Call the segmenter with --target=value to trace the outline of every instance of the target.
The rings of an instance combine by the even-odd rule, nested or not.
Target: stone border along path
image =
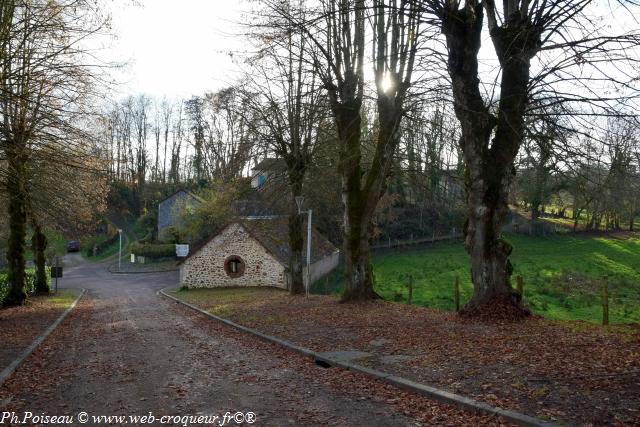
[[[157,293],[204,315],[227,325],[258,337],[262,339],[303,355],[312,359],[320,366],[327,368],[335,366],[355,372],[359,372],[375,379],[383,381],[399,388],[425,396],[439,402],[451,405],[464,410],[498,416],[514,424],[525,427],[552,427],[557,425],[540,419],[513,411],[500,408],[440,389],[362,366],[344,360],[340,360],[322,355],[309,349],[241,325],[210,313],[165,292],[166,287]]]
[[[58,326],[66,317],[77,304],[87,291],[83,288],[80,293],[80,294],[68,308],[60,315],[56,321],[52,324],[33,341],[23,352],[0,373],[0,387],[15,371],[35,350]]]

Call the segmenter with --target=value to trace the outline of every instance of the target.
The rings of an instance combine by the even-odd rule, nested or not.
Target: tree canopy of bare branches
[[[605,35],[599,28],[593,28],[584,10],[595,2],[586,0],[552,1],[506,0],[499,4],[493,0],[426,0],[425,7],[439,19],[441,30],[447,42],[448,56],[447,65],[452,87],[455,110],[462,129],[461,145],[466,167],[467,209],[468,218],[465,229],[465,245],[471,256],[474,296],[464,309],[467,314],[476,313],[500,303],[508,307],[518,307],[519,296],[512,291],[509,278],[513,269],[508,259],[513,247],[500,234],[508,212],[508,194],[515,173],[514,161],[525,135],[525,115],[534,113],[532,107],[541,115],[552,105],[580,104],[606,113],[613,102],[620,103],[625,96],[609,97],[605,91],[596,92],[594,82],[605,81],[613,88],[623,90],[633,86],[633,77],[622,73],[603,72],[601,66],[621,67],[633,61],[626,51],[639,44],[638,34]],[[495,102],[482,92],[479,55],[484,30],[488,32],[499,66],[494,76],[494,91],[500,94]],[[566,91],[570,84],[577,82],[585,85],[581,91]],[[537,104],[530,102],[535,94]]]
[[[40,1],[34,0],[7,0],[0,4],[0,149],[6,160],[5,187],[9,202],[8,210],[10,222],[8,249],[10,293],[3,303],[8,305],[21,304],[25,301],[24,252],[27,216],[37,223],[36,213],[41,213],[42,202],[33,192],[42,188],[53,176],[34,176],[37,163],[46,161],[59,163],[61,169],[86,167],[87,163],[73,158],[84,158],[89,154],[86,148],[92,136],[85,125],[90,112],[92,88],[99,78],[82,41],[102,28],[105,21],[95,4],[81,0]]]

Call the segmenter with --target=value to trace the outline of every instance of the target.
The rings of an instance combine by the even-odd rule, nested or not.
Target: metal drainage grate
[[[320,367],[327,369],[333,367],[329,363],[323,360],[317,359],[315,359],[315,364]]]

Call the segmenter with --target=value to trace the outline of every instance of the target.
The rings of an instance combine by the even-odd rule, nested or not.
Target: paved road
[[[178,415],[215,415],[239,411],[256,413],[257,425],[333,425],[376,426],[417,425],[416,421],[402,416],[392,404],[362,398],[349,392],[335,390],[335,375],[341,375],[336,369],[325,370],[306,360],[212,322],[156,295],[157,290],[177,283],[177,273],[115,275],[107,272],[105,264],[82,263],[76,258],[66,270],[61,287],[87,288],[87,295],[60,327],[0,391],[2,410],[54,415],[75,415],[82,411],[94,415]],[[111,424],[125,424],[112,420]]]

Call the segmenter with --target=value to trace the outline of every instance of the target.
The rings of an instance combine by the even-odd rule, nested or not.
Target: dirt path
[[[464,420],[470,424],[495,420],[474,418],[448,407],[422,402],[423,413],[406,415],[388,396],[393,391],[385,390],[375,399],[369,391],[351,387],[354,380],[352,374],[316,367],[309,361],[223,327],[156,296],[156,290],[177,283],[177,273],[113,275],[106,271],[106,264],[80,264],[67,270],[61,286],[87,288],[88,294],[59,328],[0,390],[0,410],[21,413],[25,410],[38,414],[77,416],[80,412],[96,415],[186,415],[219,415],[229,412],[254,412],[258,421],[253,425],[322,425],[385,426],[420,425],[415,418]],[[94,423],[90,420],[87,425],[136,424],[132,422],[117,421]]]

